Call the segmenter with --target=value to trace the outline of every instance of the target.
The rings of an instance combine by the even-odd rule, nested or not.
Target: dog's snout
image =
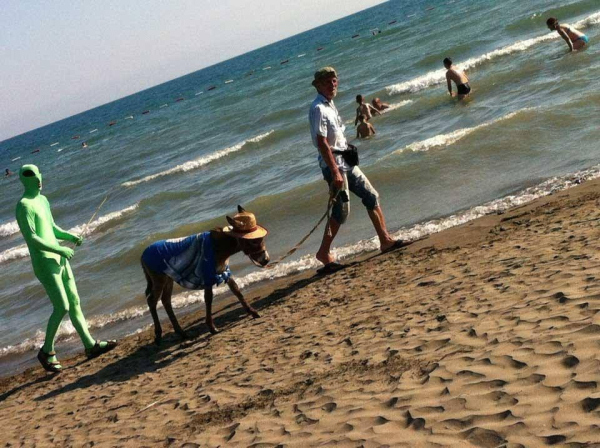
[[[261,266],[265,266],[269,263],[270,259],[270,257],[268,253],[269,252],[265,250],[265,251],[260,253],[260,256],[256,260]]]

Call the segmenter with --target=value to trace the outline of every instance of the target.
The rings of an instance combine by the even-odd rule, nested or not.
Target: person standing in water
[[[51,372],[59,372],[63,369],[54,352],[54,341],[62,320],[68,312],[71,321],[82,341],[88,358],[94,358],[113,349],[117,345],[116,341],[97,341],[90,335],[87,324],[82,312],[73,273],[68,260],[74,256],[74,249],[59,245],[58,240],[70,241],[77,246],[82,244],[83,238],[62,229],[55,224],[47,198],[41,194],[42,186],[42,174],[35,165],[28,164],[22,166],[19,172],[19,177],[24,187],[24,192],[16,207],[16,217],[19,228],[28,246],[34,273],[44,288],[53,306],[53,311],[48,322],[44,344],[37,356],[44,369]]]
[[[365,115],[365,121],[369,121],[374,114],[381,115],[379,111],[368,103],[364,102],[364,99],[362,95],[356,95],[356,101],[359,105],[356,111],[356,116],[354,125],[356,126],[358,124],[360,115]]]
[[[358,117],[360,122],[357,128],[357,137],[355,138],[364,138],[369,137],[373,135],[375,135],[376,131],[371,123],[366,122],[366,118],[364,114],[362,114]]]
[[[551,17],[547,20],[546,24],[551,31],[557,31],[560,36],[564,39],[569,47],[570,51],[578,51],[582,49],[589,43],[589,39],[586,35],[572,27],[568,25],[561,25],[556,18]]]
[[[456,96],[460,100],[464,98],[470,94],[471,88],[469,84],[469,80],[467,76],[464,72],[453,67],[453,61],[448,57],[443,60],[444,65],[447,70],[446,75],[447,83],[447,87],[449,92],[452,97]],[[457,92],[455,95],[452,89],[452,82],[453,80],[457,87]]]

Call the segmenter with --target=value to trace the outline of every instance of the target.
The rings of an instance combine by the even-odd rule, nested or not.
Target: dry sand
[[[0,382],[0,417],[2,446],[149,446],[204,447],[338,446],[475,447],[600,446],[600,259],[599,255],[600,181],[594,181],[499,215],[489,216],[425,239],[401,251],[366,258],[324,279],[305,274],[249,292],[249,298],[263,317],[249,320],[238,305],[227,301],[215,315],[222,332],[214,337],[206,333],[201,311],[183,320],[196,338],[182,343],[170,333],[159,349],[153,345],[151,331],[124,340],[116,351],[88,363],[81,356],[67,361],[68,370],[54,377],[36,368]]]

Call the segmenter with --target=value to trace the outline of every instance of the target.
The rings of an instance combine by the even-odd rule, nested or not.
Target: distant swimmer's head
[[[333,99],[337,95],[338,81],[338,76],[336,71],[333,67],[324,67],[315,72],[314,77],[312,84],[321,95],[325,96],[329,100]]]
[[[359,121],[362,123],[364,123],[366,119],[366,115],[362,114],[360,114],[359,117]]]
[[[453,63],[453,62],[450,58],[446,57],[443,61],[444,67],[445,65],[446,69],[450,69]]]
[[[556,29],[558,25],[558,21],[556,18],[552,17],[548,19],[547,19],[546,23],[548,28],[551,30],[556,30]]]
[[[363,96],[359,94],[359,95],[356,96],[356,101],[358,104],[362,104],[363,102]]]
[[[27,193],[37,193],[42,190],[42,175],[37,166],[31,164],[27,164],[22,166],[19,172],[19,177],[24,186]]]

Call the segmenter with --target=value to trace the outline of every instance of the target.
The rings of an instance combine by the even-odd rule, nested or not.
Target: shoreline
[[[82,354],[64,360],[65,372],[53,377],[37,366],[0,380],[0,409],[8,440],[75,446],[93,442],[98,446],[132,446],[175,443],[225,444],[235,446],[305,440],[304,446],[343,440],[452,446],[496,446],[507,441],[527,446],[550,442],[599,443],[592,413],[600,404],[597,371],[600,360],[593,346],[599,332],[595,298],[600,296],[596,222],[600,220],[600,178],[495,214],[491,214],[431,235],[402,250],[385,254],[369,253],[347,260],[348,268],[324,278],[307,271],[259,284],[244,291],[249,302],[261,313],[261,319],[249,319],[234,297],[220,299],[213,313],[221,333],[211,338],[203,321],[203,311],[182,315],[179,321],[195,338],[181,343],[166,323],[163,345],[154,347],[152,328],[123,339],[113,352],[88,362]]]

